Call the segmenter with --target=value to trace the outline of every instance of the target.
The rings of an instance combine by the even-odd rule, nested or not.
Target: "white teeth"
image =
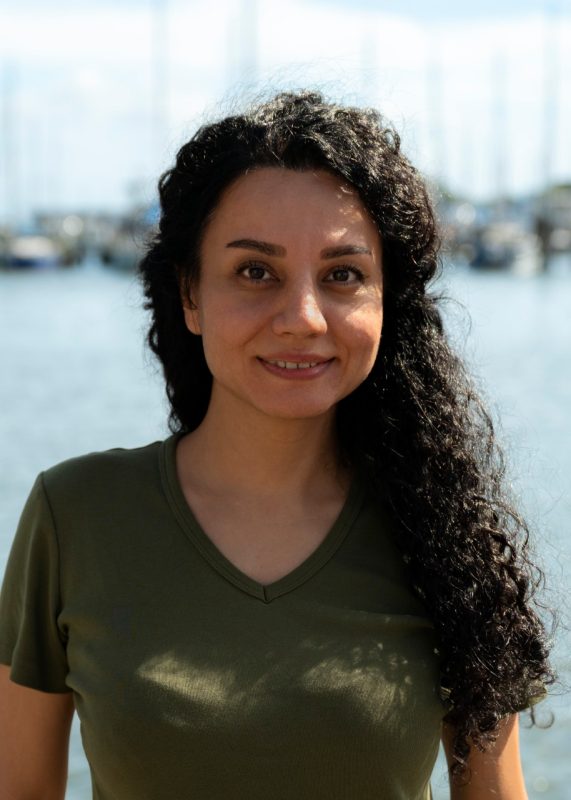
[[[292,362],[277,360],[273,361],[269,359],[268,363],[277,365],[281,368],[290,369],[288,370],[299,369],[306,369],[317,366],[318,362]]]

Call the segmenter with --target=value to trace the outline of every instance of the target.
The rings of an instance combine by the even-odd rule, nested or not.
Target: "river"
[[[117,446],[132,447],[167,435],[166,408],[159,371],[143,346],[145,319],[138,286],[132,276],[106,270],[91,262],[78,269],[0,274],[0,572],[4,565],[21,507],[38,471],[77,453]],[[571,421],[571,260],[560,260],[547,275],[523,278],[502,274],[476,274],[449,267],[438,287],[463,303],[445,302],[446,318],[451,334],[479,377],[492,406],[502,421],[502,436],[509,454],[514,486],[533,524],[537,552],[549,576],[548,602],[559,610],[561,619],[554,659],[563,684],[571,684],[571,648],[569,640],[571,581]],[[529,797],[568,800],[571,783],[571,697],[559,687],[537,712],[544,724],[553,713],[556,721],[547,729],[527,728],[523,715],[522,747]],[[81,748],[78,727],[73,725],[68,800],[85,800],[91,796],[89,776]],[[449,797],[444,765],[440,756],[432,779],[435,800]]]

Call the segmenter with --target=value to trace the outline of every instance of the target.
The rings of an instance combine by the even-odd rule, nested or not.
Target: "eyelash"
[[[353,274],[359,283],[363,283],[365,278],[364,274],[361,270],[354,266],[350,265],[340,265],[333,268],[333,270],[328,274],[331,275],[337,272],[349,272]],[[350,282],[338,281],[330,281],[334,283],[338,283],[341,285],[347,284]]]
[[[239,266],[236,270],[237,275],[246,277],[249,281],[256,284],[260,284],[268,282],[267,280],[256,278],[249,277],[246,273],[247,270],[254,268],[263,270],[268,273],[271,273],[267,266],[258,262],[254,261],[250,261],[243,264]]]
[[[271,282],[263,278],[255,278],[247,276],[246,271],[253,268],[260,269],[267,273],[271,274],[267,266],[256,261],[252,261],[241,265],[236,270],[236,274],[245,277],[252,283],[257,284],[261,284]],[[338,265],[331,270],[327,277],[329,277],[337,272],[348,272],[353,274],[358,283],[363,283],[365,278],[364,273],[359,269],[352,265]],[[336,283],[340,285],[350,285],[350,281],[340,281],[328,280],[329,283]]]

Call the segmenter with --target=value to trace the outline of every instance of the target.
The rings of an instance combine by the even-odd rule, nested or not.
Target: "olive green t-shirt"
[[[355,481],[340,515],[323,542],[299,567],[266,587],[249,578],[224,557],[199,526],[183,496],[175,469],[176,437],[135,450],[114,450],[67,461],[40,475],[26,504],[9,560],[0,602],[0,662],[11,665],[12,680],[46,692],[73,692],[96,800],[425,800],[430,797],[429,780],[436,757],[443,713],[433,626],[409,586],[401,556],[394,543],[387,514],[359,480]]]

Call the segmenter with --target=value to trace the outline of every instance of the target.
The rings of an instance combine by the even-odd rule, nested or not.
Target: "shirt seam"
[[[59,615],[63,609],[61,577],[62,569],[62,548],[60,539],[58,533],[54,509],[49,496],[45,480],[45,473],[41,472],[39,476],[42,492],[50,518],[51,523],[51,527],[56,548],[57,574],[57,614]],[[56,618],[56,625],[59,637],[63,644],[67,644],[67,636],[62,632]]]

